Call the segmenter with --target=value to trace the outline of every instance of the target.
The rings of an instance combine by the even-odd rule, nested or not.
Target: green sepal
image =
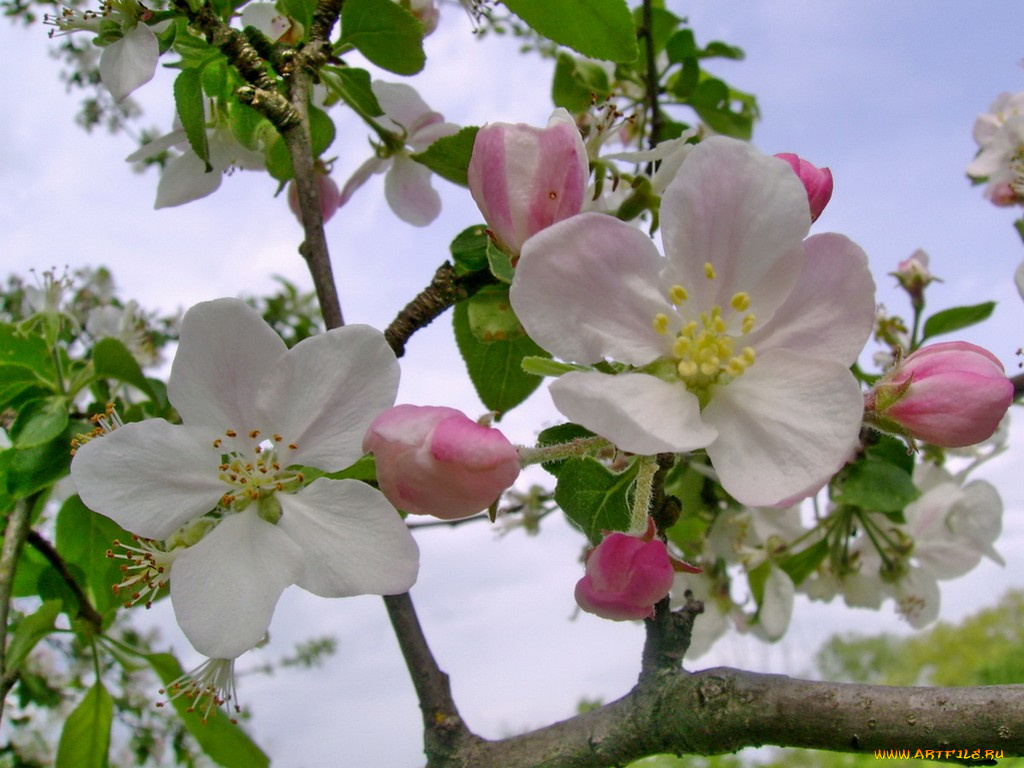
[[[934,336],[948,333],[966,328],[986,320],[992,313],[996,305],[995,302],[990,301],[975,305],[955,307],[938,312],[930,316],[925,322],[923,327],[922,342]]]
[[[799,586],[803,581],[813,573],[829,554],[829,543],[826,538],[822,538],[813,544],[798,552],[786,555],[780,558],[777,564],[790,578],[795,586]]]
[[[209,161],[209,149],[206,128],[205,109],[200,70],[196,68],[188,68],[182,70],[176,79],[173,87],[176,109],[190,146],[198,157],[205,163],[207,173],[212,172],[213,168]]]
[[[512,263],[511,257],[495,244],[489,237],[486,247],[486,255],[491,273],[501,282],[511,285],[515,274],[515,269]]]
[[[631,491],[638,469],[638,462],[634,462],[623,472],[613,472],[596,460],[587,457],[580,459],[568,459],[558,471],[554,499],[573,524],[579,528],[593,545],[599,544],[606,531],[625,531],[629,529],[631,517]]]
[[[548,357],[531,357],[523,358],[522,367],[525,372],[544,377],[557,377],[569,372],[590,370],[585,366],[561,362],[552,359]]]
[[[436,174],[447,180],[464,187],[468,185],[467,174],[468,165],[471,157],[478,128],[474,126],[467,126],[450,136],[440,138],[435,141],[424,151],[411,155],[412,159],[426,166]]]
[[[66,720],[59,740],[55,764],[55,768],[107,768],[111,726],[113,717],[113,699],[100,680],[97,680]]]
[[[467,302],[459,302],[454,309],[454,327],[456,343],[465,362],[471,380],[485,407],[498,413],[498,417],[525,400],[541,384],[542,378],[524,372],[521,366],[522,360],[528,356],[543,356],[547,354],[527,336],[510,341],[479,342],[471,330]]]
[[[564,45],[592,58],[620,62],[631,62],[637,59],[638,53],[634,23],[625,0],[523,0],[505,0],[506,7],[542,35],[557,43]]]
[[[406,9],[391,0],[346,0],[342,8],[340,44],[355,47],[372,63],[391,72],[402,75],[412,75],[422,70],[425,63],[425,55],[422,44],[423,28],[419,21]]]

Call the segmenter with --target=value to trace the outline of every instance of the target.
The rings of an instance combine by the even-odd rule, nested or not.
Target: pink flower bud
[[[922,440],[940,447],[952,448],[973,445],[990,437],[995,431],[1013,399],[1014,388],[998,359],[985,349],[966,342],[947,342],[924,347],[911,354],[876,384],[866,397],[866,417],[869,423],[883,430]]]
[[[341,194],[337,185],[328,174],[321,172],[315,172],[315,178],[319,194],[322,219],[324,223],[331,219],[342,203]],[[302,220],[298,196],[298,190],[294,179],[289,182],[287,195],[289,207],[301,224]]]
[[[807,191],[812,223],[817,220],[828,203],[832,195],[833,189],[833,180],[831,172],[828,168],[819,168],[796,155],[791,153],[779,153],[774,156],[785,161],[792,167]]]
[[[363,440],[363,450],[374,453],[379,488],[393,505],[406,513],[431,515],[444,519],[454,519],[468,516],[488,507],[515,481],[520,471],[519,455],[516,449],[499,430],[479,425],[456,409],[431,406],[398,405],[380,414],[370,426]]]
[[[517,256],[524,241],[541,229],[581,212],[586,192],[589,167],[587,152],[575,123],[567,111],[561,108],[554,111],[546,128],[542,129],[523,124],[492,123],[484,126],[478,131],[468,169],[468,181],[471,193],[499,246]]]
[[[575,600],[583,610],[611,620],[627,620],[654,617],[654,605],[668,594],[674,580],[675,569],[665,544],[646,535],[642,537],[615,532],[605,537],[596,547],[589,551],[586,560],[586,572],[575,588]]]

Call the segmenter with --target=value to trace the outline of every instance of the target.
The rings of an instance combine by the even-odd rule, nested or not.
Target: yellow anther
[[[756,352],[754,348],[749,346],[743,348],[741,355],[748,366],[753,364],[756,359]]]
[[[704,267],[705,274],[708,280],[715,279],[716,275],[713,265],[710,262],[706,262]]]
[[[655,332],[661,335],[665,334],[667,332],[669,320],[668,316],[663,313],[659,313],[655,315],[652,325]]]
[[[756,316],[752,313],[748,313],[744,318],[742,324],[742,331],[744,334],[748,333],[752,331],[756,323]]]
[[[673,355],[678,358],[680,358],[688,354],[692,346],[692,341],[689,337],[678,336],[673,345]]]
[[[750,307],[750,297],[748,293],[744,292],[738,292],[731,299],[730,304],[737,312],[744,312]]]
[[[670,290],[669,297],[673,304],[678,305],[686,301],[688,297],[688,293],[685,288],[678,284],[674,284]]]
[[[677,371],[682,378],[689,378],[697,374],[698,370],[698,366],[697,363],[691,360],[681,360],[677,366]]]
[[[704,376],[711,377],[719,372],[719,367],[717,359],[716,357],[713,361],[703,362],[700,366],[700,371]]]
[[[725,333],[727,327],[725,321],[719,316],[713,317],[713,328],[714,332],[720,334]]]
[[[726,369],[728,374],[734,377],[738,377],[745,371],[746,367],[741,359],[737,357],[730,360],[730,361]]]

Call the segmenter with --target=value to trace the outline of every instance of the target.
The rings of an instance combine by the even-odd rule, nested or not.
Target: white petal
[[[736,380],[715,390],[703,413],[704,420],[719,430],[719,438],[706,449],[725,489],[741,503],[758,506],[769,506],[822,482],[841,468],[855,445],[862,421],[863,399],[858,384],[845,366],[834,362],[805,357],[787,350],[770,350],[758,357],[755,364]]]
[[[241,14],[240,22],[243,28],[247,26],[253,26],[273,41],[278,40],[291,26],[290,21],[276,9],[276,3],[266,2],[255,2],[246,5]]]
[[[354,325],[332,330],[302,341],[277,360],[259,395],[259,408],[264,415],[261,422],[282,435],[288,443],[295,443],[299,448],[283,454],[288,464],[303,463],[329,472],[348,467],[362,455],[362,440],[370,424],[378,414],[393,405],[399,381],[399,366],[394,354],[379,331],[368,326]]]
[[[698,399],[681,384],[672,384],[645,374],[610,375],[592,372],[570,372],[551,384],[550,391],[556,406],[565,416],[611,441],[623,450],[650,456],[662,452],[682,452],[704,447],[717,438],[717,431],[701,419]]]
[[[787,573],[778,567],[771,567],[770,572],[765,582],[763,595],[758,614],[758,624],[755,628],[755,632],[763,633],[766,638],[773,641],[779,639],[785,633],[790,621],[794,602],[795,588],[791,579]]]
[[[176,557],[171,568],[171,598],[178,623],[196,650],[212,658],[232,659],[254,647],[265,636],[278,599],[285,588],[295,582],[302,570],[302,552],[283,530],[259,518],[254,510],[227,517],[199,542]]]
[[[376,80],[371,83],[371,88],[387,119],[379,121],[387,127],[388,119],[397,127],[411,134],[423,122],[435,113],[428,106],[413,87],[403,83],[392,83]]]
[[[372,175],[386,171],[390,166],[391,162],[390,158],[381,158],[374,156],[365,161],[353,174],[348,180],[341,191],[339,207],[347,202],[351,197]]]
[[[128,162],[137,162],[158,156],[169,149],[187,142],[187,138],[184,129],[178,128],[141,146],[135,151],[124,159]]]
[[[1015,271],[1014,278],[1015,284],[1022,299],[1024,299],[1024,262],[1022,262]]]
[[[85,506],[112,519],[127,530],[146,538],[165,539],[186,522],[213,510],[226,487],[218,478],[219,456],[204,438],[188,427],[170,424],[162,419],[127,424],[102,437],[91,440],[77,450],[71,465],[72,478]]]
[[[206,165],[189,147],[182,155],[169,161],[162,173],[158,184],[155,208],[175,207],[201,198],[213,193],[221,185],[223,173],[216,169],[207,172]]]
[[[912,569],[893,588],[899,612],[913,628],[920,629],[938,619],[941,598],[937,581],[921,569]]]
[[[722,137],[712,137],[698,144],[688,155],[674,180],[668,185],[661,204],[660,215],[666,256],[670,263],[665,277],[689,290],[694,313],[709,310],[714,304],[726,308],[736,292],[748,292],[751,299],[750,311],[764,323],[782,303],[797,280],[805,258],[802,243],[811,223],[806,191],[788,164],[761,154],[746,143]],[[714,265],[715,280],[705,278],[705,262]]]
[[[426,226],[436,219],[441,210],[441,197],[431,186],[431,172],[429,168],[402,155],[396,155],[385,177],[385,197],[393,212],[404,221],[415,226]]]
[[[153,31],[145,23],[139,23],[119,40],[104,48],[99,65],[101,80],[116,101],[121,101],[139,87],[151,80],[154,75],[159,54],[159,44]]]
[[[322,597],[342,597],[366,594],[395,594],[407,591],[416,581],[419,562],[418,546],[399,515],[379,491],[361,482],[353,480],[331,480],[320,478],[296,495],[279,495],[283,512],[279,525],[303,551],[304,572],[294,581],[303,588]]]
[[[673,311],[660,287],[659,273],[665,263],[647,234],[606,214],[586,213],[561,221],[539,232],[524,243],[510,294],[512,306],[531,338],[558,358],[581,363],[595,363],[606,357],[640,366],[669,353],[671,347],[668,335],[658,335],[652,326],[656,315]]]
[[[966,539],[980,552],[1002,566],[1006,562],[993,547],[1002,530],[1002,522],[1003,505],[1002,500],[996,488],[986,481],[979,480],[964,485],[962,501],[953,511],[951,519],[951,528],[955,534]]]
[[[820,234],[807,239],[804,244],[807,255],[807,261],[796,286],[783,305],[763,328],[755,331],[742,340],[756,349],[780,347],[850,366],[862,350],[874,326],[875,318],[874,282],[868,269],[867,258],[862,249],[844,236],[836,234]]]
[[[182,322],[179,346],[172,366],[168,387],[168,396],[186,424],[205,427],[215,436],[230,428],[242,433],[257,428],[267,430],[269,425],[254,422],[259,419],[256,407],[257,394],[264,379],[276,366],[287,350],[285,344],[253,308],[236,299],[220,299],[195,305],[186,313]]]

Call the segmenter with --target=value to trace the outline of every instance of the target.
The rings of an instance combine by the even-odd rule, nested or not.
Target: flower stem
[[[604,438],[597,436],[578,438],[568,442],[532,447],[522,446],[518,448],[520,459],[520,464],[524,467],[535,464],[540,464],[572,458],[581,458],[589,455],[593,455],[612,446],[610,442]]]

